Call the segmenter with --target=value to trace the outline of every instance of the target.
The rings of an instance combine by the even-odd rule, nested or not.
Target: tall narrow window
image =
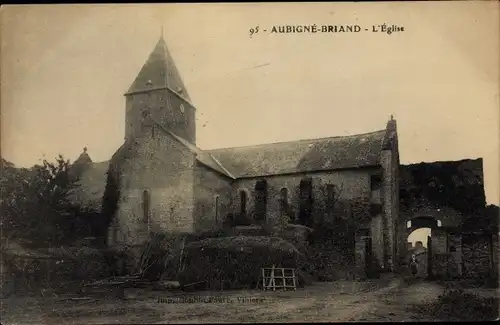
[[[267,184],[266,180],[260,180],[256,182],[255,189],[255,219],[260,221],[264,221],[266,219],[267,201]]]
[[[312,222],[311,218],[312,214],[313,199],[312,192],[312,181],[310,178],[306,178],[301,180],[299,188],[300,192],[300,204],[299,217],[299,221],[302,225],[311,226]]]
[[[216,196],[215,199],[215,221],[217,224],[219,220],[220,210],[220,201],[219,196]]]
[[[370,182],[371,190],[374,191],[379,190],[381,186],[382,180],[380,175],[372,175],[370,178]]]
[[[336,196],[335,189],[335,185],[331,184],[327,184],[326,188],[327,190],[327,203],[326,207],[327,209],[327,213],[329,217],[333,215],[333,213],[335,206]]]
[[[282,217],[283,216],[287,215],[288,217],[292,217],[287,214],[289,214],[288,203],[288,192],[287,188],[282,188],[280,191],[281,210],[280,212]]]
[[[240,212],[242,215],[246,215],[247,211],[247,207],[246,209],[247,203],[247,196],[246,192],[242,190],[241,192],[240,190]]]
[[[329,201],[331,201],[335,200],[335,186],[332,184],[327,184],[327,196]]]
[[[381,208],[381,206],[377,206],[382,203],[381,191],[382,183],[382,179],[380,175],[376,174],[370,177],[370,184],[371,192],[370,199],[371,203],[377,205],[374,209],[373,211],[375,211]],[[377,214],[377,211],[373,213]]]
[[[115,244],[117,243],[117,239],[118,225],[116,221],[110,226],[112,227],[111,230],[112,235],[111,236],[111,244]]]
[[[150,216],[150,203],[151,199],[150,198],[150,194],[149,190],[144,190],[143,193],[143,205],[143,220],[144,222],[149,224]]]

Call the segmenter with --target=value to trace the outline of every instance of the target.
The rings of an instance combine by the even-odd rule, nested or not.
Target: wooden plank
[[[263,290],[265,290],[265,278],[266,280],[265,275],[265,271],[266,270],[262,269],[262,280]]]

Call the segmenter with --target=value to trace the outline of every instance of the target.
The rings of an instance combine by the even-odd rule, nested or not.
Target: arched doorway
[[[402,238],[404,241],[404,249],[401,250],[401,255],[400,255],[403,274],[410,275],[412,274],[411,269],[412,259],[416,264],[416,276],[420,278],[426,278],[433,269],[433,249],[434,245],[432,244],[433,238],[441,233],[442,222],[434,217],[433,216],[417,215],[412,218],[406,220],[404,225],[404,231],[402,231]]]

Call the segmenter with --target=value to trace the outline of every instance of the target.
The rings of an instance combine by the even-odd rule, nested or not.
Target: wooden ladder
[[[296,282],[295,269],[291,268],[276,268],[273,264],[272,268],[262,268],[261,271],[262,284],[263,290],[271,290],[276,291],[276,289],[283,289],[285,292],[288,288],[296,290]]]

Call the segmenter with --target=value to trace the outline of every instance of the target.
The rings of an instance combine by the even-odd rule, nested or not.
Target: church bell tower
[[[194,144],[196,144],[195,108],[191,101],[185,86],[164,40],[162,35],[129,89],[125,94],[126,99],[125,140],[131,140],[157,124]]]

